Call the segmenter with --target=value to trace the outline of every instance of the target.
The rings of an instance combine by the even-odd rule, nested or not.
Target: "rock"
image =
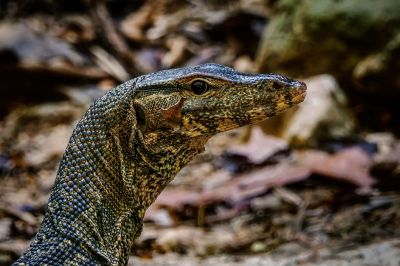
[[[400,80],[397,74],[400,68],[400,0],[368,0],[364,1],[352,0],[341,1],[331,0],[307,0],[291,1],[276,1],[273,7],[274,11],[268,26],[266,27],[258,50],[257,61],[259,71],[273,71],[282,72],[294,76],[307,76],[325,73],[333,74],[340,82],[347,82],[368,93],[387,97],[400,94]]]
[[[355,124],[354,118],[346,106],[347,102],[346,97],[333,77],[329,75],[319,75],[311,78],[305,81],[308,87],[306,100],[298,106],[281,115],[265,121],[261,125],[264,131],[275,135],[284,139],[295,146],[315,146],[322,140],[343,138],[351,136],[354,132]]]

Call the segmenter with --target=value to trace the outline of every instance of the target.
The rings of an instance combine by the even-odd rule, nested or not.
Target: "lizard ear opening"
[[[180,124],[182,116],[181,112],[182,110],[183,105],[186,99],[185,97],[180,97],[180,99],[173,105],[165,109],[162,109],[161,112],[165,120],[170,126],[175,127]]]
[[[145,131],[146,127],[146,116],[144,110],[138,105],[134,105],[134,107],[136,114],[136,118],[138,127],[141,131]]]

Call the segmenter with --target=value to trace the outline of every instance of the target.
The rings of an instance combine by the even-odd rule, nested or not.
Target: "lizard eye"
[[[203,94],[208,91],[208,84],[205,82],[201,80],[194,80],[191,85],[191,89],[194,94],[199,95]]]

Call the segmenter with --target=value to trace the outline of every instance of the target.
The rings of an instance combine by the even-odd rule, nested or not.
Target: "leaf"
[[[368,191],[376,181],[369,173],[369,169],[372,164],[372,160],[365,151],[357,147],[353,147],[342,150],[337,153],[332,155],[325,152],[314,150],[309,150],[298,153],[298,164],[309,167],[314,173],[340,180],[343,180],[354,184],[364,190]]]
[[[264,134],[261,128],[257,126],[253,126],[251,129],[251,133],[249,141],[245,144],[239,145],[235,145],[228,149],[228,153],[240,155],[248,158],[249,161],[254,164],[258,164],[262,163],[275,153],[280,150],[287,149],[287,144],[283,140],[273,137]]]

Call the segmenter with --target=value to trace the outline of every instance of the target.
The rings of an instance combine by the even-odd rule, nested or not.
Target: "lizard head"
[[[217,133],[260,121],[273,116],[303,101],[306,94],[306,84],[277,74],[247,74],[238,72],[231,68],[216,64],[204,64],[198,66],[166,70],[144,76],[137,81],[138,90],[135,91],[134,103],[139,127],[144,131],[153,132],[169,128],[173,132],[178,132],[191,137],[204,136],[209,137]]]

